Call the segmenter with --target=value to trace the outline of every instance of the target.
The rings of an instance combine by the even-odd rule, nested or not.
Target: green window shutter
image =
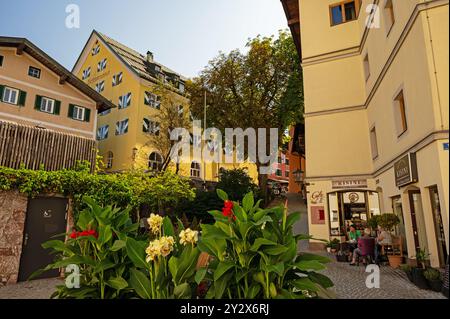
[[[25,106],[26,98],[27,93],[24,91],[20,91],[19,95],[18,104],[20,106]]]
[[[85,121],[88,122],[90,121],[90,116],[91,110],[86,108],[85,111]]]
[[[36,95],[35,105],[35,109],[40,110],[42,101],[42,96]]]
[[[3,99],[4,87],[3,85],[0,85],[0,100],[2,100]]]
[[[55,103],[54,110],[53,114],[58,115],[60,114],[61,101],[55,100]]]
[[[74,106],[73,104],[69,104],[68,113],[68,117],[73,118]]]

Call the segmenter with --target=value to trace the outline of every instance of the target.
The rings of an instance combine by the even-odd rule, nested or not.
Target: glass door
[[[407,254],[407,250],[406,231],[404,222],[403,209],[403,208],[401,196],[397,196],[392,198],[392,203],[393,213],[399,218],[400,222],[400,224],[396,227],[395,232],[396,236],[401,236],[402,239],[402,243],[403,253]]]
[[[444,230],[442,217],[441,213],[439,193],[437,187],[431,187],[430,190],[430,196],[433,213],[435,229],[436,239],[439,257],[439,262],[441,267],[444,267],[448,256]]]
[[[429,252],[427,241],[427,237],[424,217],[423,208],[420,191],[409,191],[409,196],[411,215],[413,231],[415,246],[415,251],[422,250],[426,250],[426,252]]]

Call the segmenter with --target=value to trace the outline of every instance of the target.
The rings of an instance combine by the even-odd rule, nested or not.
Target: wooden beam
[[[67,75],[63,75],[60,77],[59,84],[61,85],[65,84],[66,81],[68,77]]]
[[[17,55],[22,55],[23,53],[24,47],[25,49],[25,45],[26,44],[22,43],[17,47],[16,52]]]
[[[289,26],[300,23],[299,17],[295,17],[297,18],[293,18],[288,20],[288,24]]]

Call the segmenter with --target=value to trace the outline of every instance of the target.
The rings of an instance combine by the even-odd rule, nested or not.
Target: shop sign
[[[332,181],[332,188],[335,189],[348,189],[363,188],[367,188],[368,186],[367,180],[366,179],[362,179],[360,180],[338,180]]]
[[[396,184],[397,187],[401,187],[418,181],[416,154],[414,153],[409,153],[394,164],[394,169]]]

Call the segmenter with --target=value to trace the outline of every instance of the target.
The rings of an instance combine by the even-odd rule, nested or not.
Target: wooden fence
[[[19,168],[22,164],[26,168],[36,170],[43,165],[45,170],[51,171],[72,168],[76,164],[77,160],[83,160],[91,162],[91,171],[95,166],[97,144],[95,140],[64,133],[22,125],[14,123],[0,121],[0,166],[15,168]]]

